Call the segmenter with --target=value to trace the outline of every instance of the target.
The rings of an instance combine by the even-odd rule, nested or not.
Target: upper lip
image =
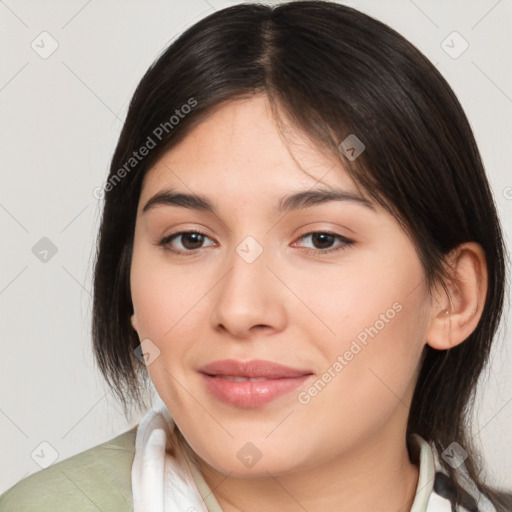
[[[220,375],[237,377],[274,379],[281,378],[293,378],[313,374],[310,370],[299,369],[290,367],[277,363],[269,361],[261,360],[239,361],[231,359],[221,360],[210,363],[200,368],[199,372],[209,375]]]

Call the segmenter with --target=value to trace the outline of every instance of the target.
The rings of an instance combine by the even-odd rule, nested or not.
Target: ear
[[[135,314],[133,314],[130,318],[131,324],[133,329],[136,330],[137,330],[135,320]]]
[[[443,350],[449,349],[463,342],[475,329],[481,317],[487,292],[487,284],[488,274],[485,253],[480,245],[475,242],[468,242],[460,245],[451,251],[447,258],[449,265],[450,281],[445,283],[449,294],[447,295],[445,289],[435,291],[431,305],[431,311],[429,323],[426,333],[426,343],[434,349]]]

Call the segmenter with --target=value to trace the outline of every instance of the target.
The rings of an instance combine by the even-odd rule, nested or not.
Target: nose
[[[278,272],[273,263],[265,250],[253,261],[244,258],[234,250],[227,263],[229,268],[215,288],[216,292],[211,317],[213,329],[231,333],[234,338],[250,338],[265,331],[271,332],[284,330],[287,321],[286,304],[291,298],[285,294],[291,295],[283,283],[276,275]]]

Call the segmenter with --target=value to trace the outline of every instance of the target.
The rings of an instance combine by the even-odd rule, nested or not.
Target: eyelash
[[[325,234],[330,235],[342,242],[342,244],[329,249],[322,250],[322,249],[303,248],[303,250],[306,254],[323,255],[332,253],[337,251],[344,250],[354,243],[354,241],[336,233],[325,231],[313,231],[303,235],[298,239],[300,240],[314,234]],[[210,238],[200,231],[191,230],[187,231],[182,231],[170,234],[159,241],[157,245],[162,247],[164,250],[172,252],[179,255],[187,256],[191,256],[202,248],[184,251],[170,248],[170,242],[181,235],[196,233],[207,238]]]

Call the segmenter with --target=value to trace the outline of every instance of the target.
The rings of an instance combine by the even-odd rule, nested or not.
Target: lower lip
[[[296,389],[306,382],[313,375],[305,375],[300,377],[273,379],[261,381],[254,381],[236,382],[225,379],[221,377],[214,377],[201,373],[208,389],[213,396],[225,403],[239,407],[248,408],[253,408],[261,406],[270,402],[275,399]]]

